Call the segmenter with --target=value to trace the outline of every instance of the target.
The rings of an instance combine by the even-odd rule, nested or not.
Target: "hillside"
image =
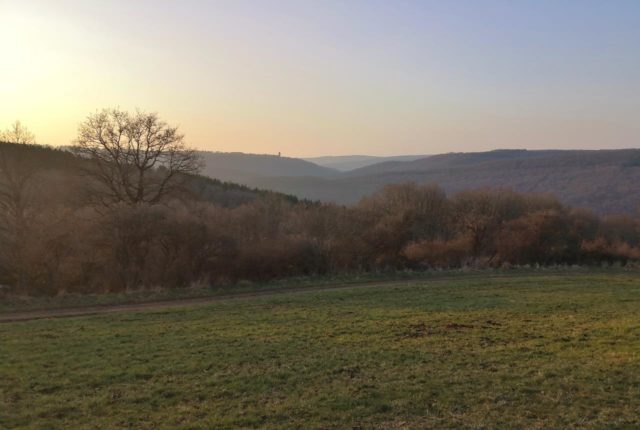
[[[538,151],[516,150],[501,150],[477,153],[455,153],[436,155],[409,161],[387,161],[344,172],[314,164],[308,161],[285,157],[231,153],[202,153],[206,166],[201,177],[191,177],[188,188],[198,199],[228,206],[233,206],[252,200],[269,191],[259,191],[253,188],[284,193],[283,198],[295,197],[347,204],[353,204],[386,184],[408,182],[424,184],[437,183],[450,195],[462,190],[482,188],[508,188],[519,192],[552,193],[567,205],[591,209],[601,214],[620,213],[635,213],[640,203],[640,150],[636,149],[591,151],[551,150]],[[65,150],[35,145],[20,147],[19,150],[28,152],[30,160],[40,168],[40,183],[35,191],[45,200],[77,201],[82,195],[79,185],[83,179],[78,173],[81,161]],[[8,148],[13,146],[1,144]]]
[[[260,178],[269,177],[301,177],[305,176],[322,177],[334,177],[340,173],[336,170],[321,166],[301,159],[271,155],[213,152],[204,152],[199,152],[204,161],[203,174],[220,180],[253,185],[259,184]]]
[[[272,191],[263,191],[187,173],[176,173],[176,181],[159,202],[127,199],[131,190],[121,191],[120,184],[128,185],[139,168],[127,157],[104,163],[60,150],[24,145],[0,145],[0,270],[0,285],[8,285],[1,294],[45,296],[132,291],[149,288],[175,289],[199,285],[228,285],[244,280],[255,282],[295,276],[337,275],[360,271],[417,270],[533,264],[625,264],[640,261],[640,231],[637,217],[602,218],[572,211],[548,196],[483,190],[449,198],[441,187],[401,184],[390,186],[355,205],[345,206],[312,203]],[[481,179],[496,181],[498,172],[510,180],[520,174],[524,181],[533,177],[526,169],[575,171],[565,178],[568,189],[578,170],[600,181],[610,169],[638,170],[633,152],[552,154],[554,161],[513,153],[446,155],[407,164],[430,163],[431,169],[423,170],[431,179],[464,178],[469,189],[483,185]],[[399,183],[423,173],[413,170],[339,178],[297,177],[261,178],[260,183],[289,180],[297,186],[317,185],[317,189],[332,192],[325,196],[347,200],[355,193],[365,194],[385,181]],[[146,169],[144,187],[163,175],[163,164],[157,169]],[[598,188],[593,186],[581,195],[597,197],[610,204],[612,193],[597,194]],[[562,181],[547,172],[550,183],[539,188],[545,192]],[[93,175],[81,175],[90,168],[106,177],[105,182]],[[125,174],[109,176],[109,169],[124,168]],[[114,199],[101,199],[106,190],[116,193]],[[29,174],[24,186],[17,186],[17,179]],[[634,201],[623,193],[620,202]],[[512,163],[510,173],[502,163]],[[300,196],[309,191],[299,188]]]
[[[525,150],[501,150],[477,153],[456,153],[437,155],[411,161],[389,161],[345,172],[338,178],[322,177],[290,178],[279,177],[261,178],[260,185],[265,188],[272,189],[306,198],[350,204],[371,193],[386,184],[403,182],[436,183],[442,186],[448,194],[464,190],[487,187],[512,189],[519,192],[552,193],[564,203],[572,206],[588,208],[602,214],[617,213],[634,213],[640,203],[640,149],[622,150],[577,151],[563,150],[529,151]]]
[[[349,155],[347,156],[329,156],[306,158],[304,160],[329,168],[338,170],[344,172],[380,163],[395,161],[411,161],[425,157],[425,155],[412,155],[390,156],[385,157],[381,156],[355,155]]]
[[[82,168],[85,161],[77,157],[65,148],[57,148],[41,145],[18,145],[0,142],[0,150],[21,154],[21,159],[34,168],[37,173],[34,178],[33,185],[29,190],[30,199],[38,202],[43,205],[69,205],[75,207],[82,205],[84,194],[82,184],[87,178],[82,175]],[[287,195],[267,190],[259,190],[247,186],[213,178],[203,175],[187,177],[183,192],[188,194],[190,198],[227,207],[232,207],[255,200],[258,196],[273,195],[286,200],[297,200],[294,196]]]

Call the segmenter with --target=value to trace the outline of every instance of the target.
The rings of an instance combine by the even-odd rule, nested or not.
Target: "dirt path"
[[[39,319],[72,317],[114,313],[121,312],[131,312],[177,308],[197,306],[229,300],[246,299],[265,296],[272,296],[293,293],[315,292],[341,289],[383,286],[403,285],[420,282],[432,282],[436,279],[422,279],[391,281],[384,281],[313,286],[308,287],[288,288],[231,294],[206,297],[176,299],[135,303],[71,307],[28,311],[20,311],[0,314],[0,323],[6,323]]]

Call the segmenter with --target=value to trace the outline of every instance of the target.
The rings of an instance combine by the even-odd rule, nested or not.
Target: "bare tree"
[[[35,144],[35,137],[26,127],[22,125],[20,121],[15,121],[10,127],[10,128],[0,133],[0,141],[12,143],[17,144]]]
[[[159,118],[157,114],[138,111],[132,114],[118,109],[106,109],[89,116],[80,126],[74,152],[78,155],[90,161],[86,173],[98,186],[92,190],[92,196],[105,206],[123,202],[130,205],[151,204],[158,203],[168,194],[180,186],[186,175],[197,173],[201,166],[200,159],[196,153],[185,145],[183,135],[179,133],[177,127],[170,126]]]
[[[24,222],[27,199],[27,189],[36,169],[34,163],[29,159],[29,155],[21,146],[35,144],[35,136],[17,120],[10,128],[0,133],[0,170],[0,208],[3,214],[19,224]]]
[[[28,224],[28,207],[29,193],[37,168],[29,153],[23,146],[35,144],[35,136],[17,120],[10,128],[0,133],[0,282],[4,279],[21,286],[25,284],[28,270],[23,264],[27,238]]]

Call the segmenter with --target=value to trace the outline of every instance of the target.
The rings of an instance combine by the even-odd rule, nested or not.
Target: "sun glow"
[[[42,144],[66,145],[75,137],[77,125],[89,114],[105,107],[156,111],[169,122],[180,126],[192,146],[210,150],[276,153],[298,156],[354,153],[383,154],[489,150],[501,147],[538,149],[551,147],[582,148],[628,147],[634,145],[640,132],[635,115],[640,100],[637,70],[640,66],[633,6],[625,13],[607,5],[608,17],[592,6],[568,12],[558,5],[487,8],[470,3],[461,9],[437,3],[419,2],[396,5],[380,3],[370,7],[335,2],[278,4],[266,7],[259,2],[158,2],[154,1],[0,0],[0,130],[18,118],[33,131]],[[514,25],[482,25],[509,22]]]
[[[4,124],[16,119],[25,119],[33,130],[46,129],[52,131],[48,139],[69,135],[58,127],[63,125],[68,119],[69,114],[73,114],[75,104],[72,92],[65,84],[77,76],[78,62],[66,50],[73,39],[70,29],[56,24],[34,11],[14,5],[3,6],[0,30],[0,51],[4,57],[0,73],[0,98],[8,102],[0,103],[0,118]]]

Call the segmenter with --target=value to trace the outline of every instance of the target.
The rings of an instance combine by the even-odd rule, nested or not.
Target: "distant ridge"
[[[252,200],[266,192],[253,189],[268,190],[288,194],[279,196],[284,199],[294,197],[351,205],[387,184],[408,182],[439,184],[449,195],[467,189],[490,188],[506,188],[521,192],[548,193],[555,195],[564,203],[573,207],[590,209],[600,214],[634,214],[640,209],[640,149],[621,149],[617,150],[500,150],[485,152],[440,154],[407,161],[387,161],[344,172],[318,165],[305,160],[271,155],[201,152],[206,164],[202,177],[194,177],[191,183],[191,191],[198,194],[198,198],[231,207]],[[64,149],[34,145],[21,147],[41,169],[39,177],[43,194],[66,201],[79,199],[78,184],[82,179],[76,172],[82,161]]]
[[[426,155],[411,155],[389,156],[348,155],[346,156],[329,156],[306,158],[304,160],[326,167],[342,171],[347,171],[389,161],[411,161],[417,159],[426,157]]]
[[[250,185],[292,194],[301,197],[345,204],[352,204],[386,184],[408,182],[439,184],[450,194],[469,189],[486,188],[507,188],[522,192],[551,193],[568,205],[590,209],[600,214],[635,213],[640,205],[640,149],[622,149],[615,150],[505,150],[471,153],[454,153],[435,155],[408,161],[387,161],[344,172],[339,175],[296,177],[264,177]]]
[[[269,177],[296,177],[309,176],[325,178],[339,175],[337,170],[317,165],[302,159],[263,154],[248,154],[237,152],[208,152],[203,151],[199,152],[203,159],[205,164],[202,174],[221,180],[234,182],[247,185],[254,185],[260,178]]]

